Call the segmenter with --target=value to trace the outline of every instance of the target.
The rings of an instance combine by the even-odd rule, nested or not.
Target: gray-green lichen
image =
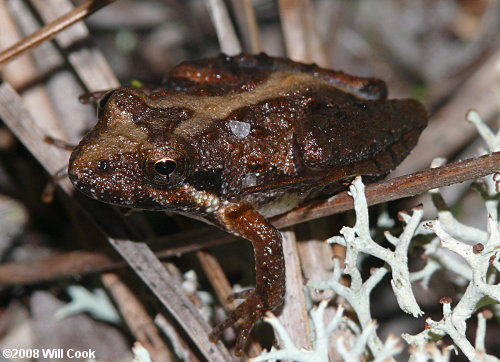
[[[357,177],[349,188],[354,201],[356,220],[355,226],[342,228],[339,235],[326,240],[346,247],[345,267],[341,268],[339,259],[334,259],[334,269],[330,279],[321,281],[309,281],[307,285],[317,290],[331,289],[350,304],[357,317],[358,324],[342,315],[343,309],[339,307],[333,319],[327,323],[322,320],[327,305],[326,300],[310,311],[312,330],[313,350],[298,349],[292,342],[285,329],[271,313],[266,319],[283,341],[282,345],[251,360],[255,362],[280,359],[289,359],[297,361],[328,361],[328,345],[334,343],[341,357],[346,361],[358,361],[368,350],[376,362],[390,359],[402,350],[401,339],[390,336],[384,343],[376,333],[376,324],[371,315],[370,294],[387,273],[391,273],[391,285],[401,310],[417,318],[423,314],[412,291],[412,283],[421,282],[426,289],[435,271],[444,270],[451,276],[449,282],[464,288],[464,293],[452,309],[451,300],[444,295],[441,299],[443,318],[439,321],[426,318],[426,328],[416,335],[402,334],[402,338],[410,345],[408,351],[412,361],[449,361],[453,349],[458,353],[463,353],[470,361],[500,361],[485,351],[484,342],[487,333],[486,322],[488,312],[477,312],[479,308],[489,304],[493,314],[500,319],[500,233],[498,213],[500,173],[485,178],[478,188],[484,200],[488,216],[487,231],[466,225],[457,220],[446,205],[438,189],[430,191],[433,202],[438,211],[437,219],[423,221],[423,207],[414,208],[410,214],[399,213],[405,225],[403,232],[397,238],[386,231],[385,236],[393,248],[383,248],[371,238],[368,216],[368,208],[361,179]],[[408,251],[413,240],[416,235],[436,235],[425,246],[426,264],[421,270],[410,273],[408,266]],[[500,132],[494,134],[475,111],[470,111],[467,116],[487,143],[489,152],[500,152]],[[387,266],[373,270],[369,278],[362,280],[359,263],[368,254],[384,261]],[[467,320],[477,313],[478,324],[474,344],[466,338]],[[355,337],[348,342],[340,338],[332,340],[333,331],[347,325]],[[440,340],[448,334],[455,346],[444,347]],[[450,261],[449,252],[457,253],[464,262]],[[340,278],[345,275],[350,276],[350,286],[343,285]],[[444,159],[436,159],[431,166],[436,167],[444,164]]]

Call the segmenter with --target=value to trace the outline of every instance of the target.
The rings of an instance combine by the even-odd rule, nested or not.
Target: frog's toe
[[[210,335],[210,339],[213,341],[217,341],[224,330],[234,324],[241,319],[241,323],[236,342],[235,349],[235,355],[241,356],[246,345],[251,331],[255,323],[264,316],[265,312],[267,311],[258,294],[256,294],[254,290],[248,290],[237,294],[240,299],[243,293],[249,297],[233,311],[225,321],[214,327]]]
[[[250,297],[255,291],[254,287],[250,289],[248,289],[237,292],[235,292],[228,296],[227,300],[228,302],[232,302],[237,299],[246,299]]]

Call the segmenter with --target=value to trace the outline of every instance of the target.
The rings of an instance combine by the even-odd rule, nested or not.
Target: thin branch
[[[220,341],[216,343],[211,342],[208,336],[210,328],[207,322],[203,320],[201,315],[185,295],[176,280],[166,268],[161,263],[151,250],[146,244],[123,240],[108,238],[109,243],[114,246],[135,272],[151,290],[189,336],[207,360],[214,361],[228,361],[233,360],[225,347]]]
[[[113,261],[110,257],[103,253],[90,252],[84,251],[73,251],[66,253],[60,254],[33,261],[33,260],[10,262],[0,264],[0,285],[4,286],[9,285],[32,284],[69,276],[101,271],[105,267],[114,265]],[[122,266],[126,264],[121,262]]]
[[[302,6],[303,2],[300,0],[279,0],[278,3],[279,4],[280,16],[287,54],[288,57],[295,61],[310,62],[310,54],[306,40],[305,30],[303,22]]]
[[[211,254],[205,251],[198,251],[197,256],[205,274],[209,280],[217,296],[225,310],[228,311],[234,310],[238,304],[235,300],[231,301],[228,300],[232,293],[232,288],[221,266],[215,257]]]
[[[232,0],[231,3],[235,16],[238,30],[241,32],[241,36],[244,46],[244,51],[256,54],[262,52],[262,42],[260,37],[259,28],[252,2],[251,0]]]
[[[308,349],[312,349],[313,345],[310,338],[311,332],[307,312],[308,308],[304,291],[304,280],[302,276],[301,264],[297,248],[297,241],[295,232],[291,230],[287,230],[282,232],[284,258],[286,267],[285,271],[286,275],[286,302],[278,318],[289,333],[289,336],[294,345]],[[284,342],[280,337],[282,336],[277,336],[280,346],[284,347]]]
[[[222,52],[228,55],[235,55],[241,52],[242,50],[241,46],[230,18],[225,3],[220,0],[206,0],[206,2],[210,15],[218,37],[220,47]]]
[[[465,116],[471,107],[475,108],[484,120],[492,124],[495,120],[499,110],[498,98],[494,91],[498,86],[500,79],[500,73],[497,66],[500,61],[500,43],[497,39],[496,46],[492,45],[491,49],[495,49],[488,57],[486,61],[474,67],[474,71],[469,78],[461,83],[453,86],[452,98],[432,116],[432,120],[422,134],[415,149],[396,171],[399,175],[406,174],[412,170],[426,168],[436,156],[449,157],[467,145],[472,138],[477,136],[477,130],[468,122],[464,122]],[[449,90],[444,93],[449,96]]]
[[[114,273],[103,273],[101,279],[103,283],[115,302],[120,312],[135,338],[138,341],[147,349],[155,361],[165,361],[174,360],[174,356],[168,346],[162,338],[157,327],[148,313],[145,306],[137,296],[124,282],[120,276]]]
[[[218,260],[210,253],[203,251],[198,251],[197,256],[205,274],[209,280],[219,300],[227,313],[233,310],[238,306],[238,302],[235,300],[229,301],[229,298],[232,294],[232,288]],[[262,351],[262,347],[252,338],[250,338],[250,345],[248,351],[250,356],[258,356]]]
[[[10,61],[33,48],[38,46],[44,42],[53,38],[60,32],[66,28],[87,17],[96,11],[105,6],[117,0],[90,0],[43,27],[34,33],[22,39],[22,40],[0,53],[0,66]]]
[[[496,172],[500,167],[500,151],[493,154],[466,160],[396,178],[383,181],[366,186],[366,196],[369,205],[391,201],[420,194],[429,190],[481,177]],[[3,264],[0,268],[0,284],[10,284],[10,280],[15,280],[17,284],[24,284],[45,281],[51,279],[65,277],[79,273],[89,273],[118,268],[124,265],[103,254],[76,251],[71,253],[62,254],[39,260],[35,263],[31,262],[30,267],[26,271],[27,265],[21,262]],[[203,227],[198,229],[161,237],[148,241],[148,245],[155,250],[158,257],[165,258],[235,241],[240,238],[211,227]],[[349,210],[353,208],[352,198],[344,191],[325,201],[316,201],[273,219],[273,225],[281,228]],[[69,269],[63,258],[74,259],[73,253],[85,257],[86,262],[73,263]],[[0,100],[2,97],[2,90],[0,86]],[[2,113],[0,104],[0,114]]]
[[[443,187],[492,174],[500,170],[500,151],[492,154],[453,163],[440,167],[426,170],[372,184],[366,187],[366,194],[368,205],[372,205],[418,195],[431,189]],[[273,220],[273,224],[279,228],[338,213],[352,209],[353,205],[352,199],[345,190],[323,202],[316,202],[305,205]]]

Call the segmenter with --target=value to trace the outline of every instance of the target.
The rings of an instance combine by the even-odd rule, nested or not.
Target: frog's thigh
[[[247,239],[252,242],[254,248],[256,273],[256,291],[268,311],[282,304],[285,291],[285,266],[282,245],[281,233],[274,227],[250,205],[246,203],[233,203],[224,208],[220,215],[225,228],[231,232]]]

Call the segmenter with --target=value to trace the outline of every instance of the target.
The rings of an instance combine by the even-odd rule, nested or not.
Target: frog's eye
[[[173,185],[177,185],[185,179],[188,166],[186,156],[181,152],[172,148],[168,148],[150,153],[146,159],[145,166],[145,174],[147,178],[151,183],[162,186]]]
[[[168,176],[175,171],[177,165],[175,161],[169,158],[164,158],[166,159],[162,159],[155,162],[154,167],[155,171],[160,175],[169,177]]]

